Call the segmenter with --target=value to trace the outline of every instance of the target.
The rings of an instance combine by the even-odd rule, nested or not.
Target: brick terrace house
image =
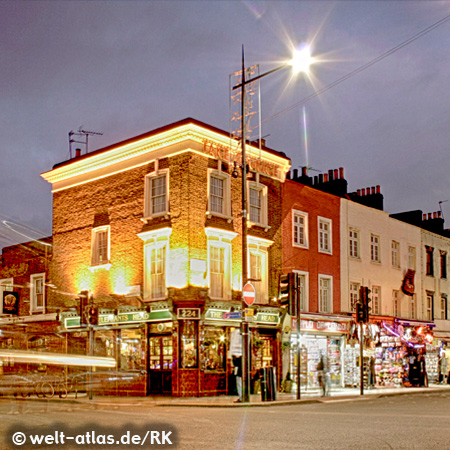
[[[321,354],[329,359],[333,383],[340,385],[342,367],[341,350],[351,316],[341,315],[340,286],[340,197],[318,189],[320,179],[314,184],[313,179],[307,176],[306,169],[303,169],[302,175],[298,177],[298,171],[294,170],[293,179],[285,182],[283,188],[283,273],[297,273],[299,299],[301,318],[301,347],[302,351],[301,370],[302,385],[309,386],[317,386],[316,367]],[[287,317],[283,342],[290,343],[291,352],[287,351],[289,345],[285,346],[283,370],[285,374],[289,369],[292,378],[297,381],[297,365],[294,360],[297,353],[296,317]],[[335,191],[343,183],[347,186],[341,170],[330,175]],[[323,184],[323,175],[321,175],[320,184]],[[324,182],[328,183],[328,174]]]
[[[193,119],[187,119],[93,152],[57,164],[41,176],[53,185],[53,257],[49,274],[57,289],[49,295],[49,304],[67,311],[62,314],[62,328],[67,335],[69,351],[85,354],[89,351],[86,328],[80,322],[80,313],[68,309],[78,307],[77,295],[84,291],[100,312],[99,323],[95,328],[94,355],[115,357],[119,369],[146,373],[144,382],[121,393],[160,394],[179,396],[227,394],[232,391],[230,341],[241,324],[239,319],[230,319],[228,313],[241,310],[242,271],[240,150],[238,142],[231,140],[227,133]],[[280,366],[281,330],[283,310],[277,304],[278,277],[282,264],[281,189],[291,162],[284,155],[263,146],[248,144],[248,272],[256,287],[255,318],[252,327],[252,371],[264,365]]]
[[[52,255],[52,238],[48,237],[7,247],[2,249],[0,272],[0,328],[1,332],[0,341],[0,348],[7,350],[25,350],[55,352],[62,352],[65,348],[64,339],[58,335],[59,328],[58,313],[56,309],[50,307],[47,301],[47,295],[49,287],[49,266]],[[4,373],[17,372],[18,366],[9,358],[0,358],[1,362],[0,370]],[[31,364],[27,367],[19,366],[26,371],[37,370],[36,364]],[[40,368],[46,371],[46,366]]]

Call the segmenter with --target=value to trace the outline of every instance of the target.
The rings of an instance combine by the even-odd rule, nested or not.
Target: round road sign
[[[245,303],[249,306],[251,306],[255,301],[255,289],[253,285],[249,282],[248,282],[244,285],[243,292],[243,299]]]

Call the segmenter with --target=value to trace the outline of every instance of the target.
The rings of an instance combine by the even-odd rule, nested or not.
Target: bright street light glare
[[[291,65],[295,74],[302,72],[308,73],[310,65],[315,62],[311,55],[310,46],[306,46],[300,50],[295,50],[292,58],[288,64]]]

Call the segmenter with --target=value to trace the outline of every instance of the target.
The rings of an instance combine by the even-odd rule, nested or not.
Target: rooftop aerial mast
[[[80,126],[77,132],[72,130],[68,133],[69,137],[69,158],[72,159],[72,144],[77,143],[81,144],[85,146],[85,153],[88,154],[88,140],[90,135],[104,135],[100,132],[90,131],[84,130],[82,126]]]

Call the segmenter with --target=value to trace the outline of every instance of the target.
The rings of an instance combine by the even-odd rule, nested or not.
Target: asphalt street
[[[112,404],[51,402],[5,399],[0,402],[0,428],[5,440],[2,449],[62,448],[105,449],[108,445],[87,443],[66,447],[55,444],[44,446],[31,445],[29,441],[20,446],[11,444],[11,430],[32,428],[43,433],[53,433],[61,427],[68,431],[91,429],[96,430],[97,434],[105,430],[122,434],[129,428],[139,430],[172,430],[173,445],[158,445],[155,441],[153,446],[147,442],[139,448],[218,449],[395,449],[449,449],[450,401],[450,392],[409,394],[400,396],[340,398],[326,398],[319,402],[279,406],[243,408],[230,408],[176,407],[139,404]],[[123,449],[138,448],[126,444],[109,448]]]

